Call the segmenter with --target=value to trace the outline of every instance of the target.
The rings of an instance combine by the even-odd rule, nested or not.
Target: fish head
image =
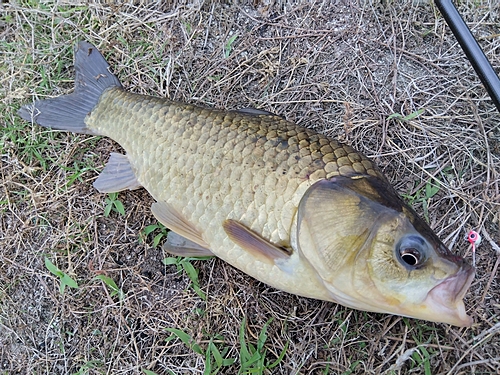
[[[356,309],[393,314],[462,326],[470,326],[473,320],[466,314],[463,298],[474,277],[474,269],[462,257],[452,254],[428,226],[397,194],[384,178],[372,176],[357,175],[348,177],[340,176],[316,182],[305,193],[299,205],[297,220],[297,241],[299,251],[315,270],[334,301]]]

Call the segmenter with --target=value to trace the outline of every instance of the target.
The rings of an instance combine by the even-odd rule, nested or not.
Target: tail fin
[[[18,112],[19,116],[28,121],[33,121],[42,126],[56,129],[65,130],[77,133],[95,134],[87,128],[84,120],[87,114],[90,113],[97,103],[102,93],[106,88],[114,86],[121,87],[120,80],[109,71],[109,65],[104,58],[92,44],[83,41],[78,44],[75,53],[75,68],[76,74],[75,85],[75,89],[73,93],[55,98],[40,101],[36,101],[33,105],[25,105]]]

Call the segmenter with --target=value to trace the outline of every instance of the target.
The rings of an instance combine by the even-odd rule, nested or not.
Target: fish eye
[[[417,249],[411,248],[407,249],[405,249],[401,251],[401,258],[407,265],[414,266],[418,264],[420,260],[421,256],[420,252]]]
[[[407,268],[412,269],[418,268],[422,264],[423,264],[426,258],[426,253],[427,245],[425,241],[422,237],[414,235],[410,235],[403,238],[400,242],[397,247],[397,253],[399,261]]]

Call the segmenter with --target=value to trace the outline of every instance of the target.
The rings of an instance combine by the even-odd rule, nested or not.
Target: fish
[[[72,93],[27,104],[18,111],[20,117],[44,127],[69,132],[107,136],[122,146],[125,153],[111,153],[109,160],[93,184],[99,192],[106,193],[145,188],[154,199],[151,210],[156,219],[170,230],[164,247],[166,251],[179,256],[215,256],[265,284],[292,294],[337,303],[353,309],[403,316],[462,327],[472,326],[473,320],[467,314],[463,300],[476,272],[462,257],[451,252],[432,230],[398,194],[377,166],[365,155],[329,136],[298,125],[270,112],[253,108],[225,111],[126,91],[96,47],[82,40],[75,47],[75,88]]]

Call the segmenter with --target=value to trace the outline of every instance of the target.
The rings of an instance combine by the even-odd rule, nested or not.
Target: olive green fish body
[[[337,302],[349,307],[370,311],[390,313],[464,326],[472,324],[462,300],[473,279],[474,271],[461,257],[452,254],[432,231],[398,195],[370,160],[350,147],[312,130],[301,127],[273,114],[260,110],[221,111],[149,96],[133,94],[123,90],[118,79],[109,72],[109,65],[90,43],[80,42],[75,55],[75,91],[68,95],[36,102],[20,109],[19,116],[43,126],[74,132],[109,136],[123,147],[125,155],[114,153],[93,185],[103,193],[145,187],[156,201],[151,208],[156,218],[171,230],[164,246],[171,253],[186,256],[214,254],[253,277],[279,289],[304,296]]]
[[[176,210],[199,231],[213,253],[243,271],[277,288],[307,296],[333,299],[321,288],[313,269],[305,263],[301,269],[296,268],[293,275],[285,273],[274,265],[260,261],[231,241],[223,230],[222,223],[228,219],[237,220],[273,243],[290,248],[290,236],[298,205],[307,188],[318,180],[338,175],[369,174],[383,178],[371,161],[351,148],[325,136],[299,126],[274,115],[253,115],[235,111],[221,111],[163,99],[129,93],[119,88],[112,88],[105,91],[96,106],[85,120],[88,129],[95,133],[110,137],[123,147],[139,181],[158,202],[165,202]],[[316,287],[312,288],[306,283],[297,283],[297,275],[302,280],[308,280]]]

